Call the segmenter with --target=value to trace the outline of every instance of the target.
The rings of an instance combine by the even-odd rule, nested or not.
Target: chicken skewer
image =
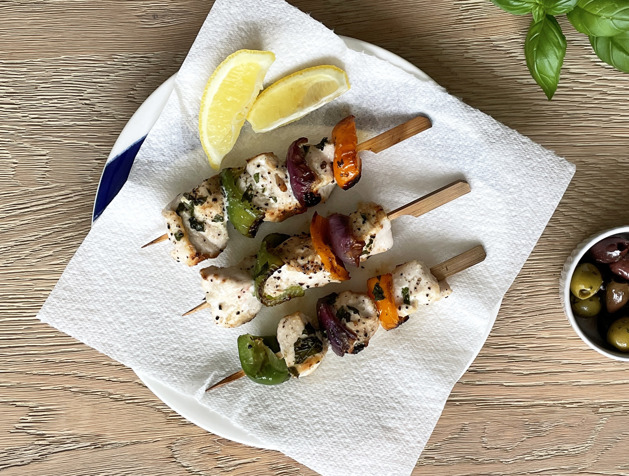
[[[297,377],[302,377],[314,372],[323,359],[328,349],[328,339],[320,330],[318,321],[300,312],[296,312],[281,319],[278,324],[276,336],[260,337],[248,335],[243,335],[238,338],[238,347],[243,369],[227,377],[216,384],[211,388],[217,388],[240,378],[247,374],[258,383],[269,385],[279,384],[287,380],[290,376]]]
[[[380,282],[382,275],[369,279],[368,286],[369,296],[363,293],[348,291],[339,294],[333,293],[319,300],[317,304],[318,323],[312,324],[312,320],[300,313],[293,314],[282,319],[278,325],[277,340],[279,347],[277,359],[284,359],[289,372],[292,376],[299,377],[308,375],[316,369],[325,355],[328,345],[337,355],[342,356],[346,353],[354,354],[363,350],[381,325],[388,331],[392,328],[378,303],[386,298],[373,295],[372,279]],[[421,304],[427,305],[449,296],[451,290],[446,282],[446,278],[484,261],[486,254],[484,248],[480,245],[428,269],[424,263],[417,261],[411,261],[398,266],[390,273],[393,277],[393,296],[399,315],[398,325],[408,320],[409,316],[417,312]],[[250,371],[241,370],[210,386],[206,391],[212,390],[243,377],[247,374],[256,382]],[[311,329],[306,329],[306,323],[311,323]],[[319,342],[317,347],[315,337]]]
[[[251,260],[230,268],[209,267],[201,270],[202,285],[206,293],[205,301],[183,315],[188,315],[206,308],[210,309],[218,325],[225,327],[236,327],[253,319],[264,305],[271,306],[304,294],[307,289],[349,279],[349,274],[329,249],[318,250],[317,236],[313,233],[290,236],[273,234],[265,238],[256,259],[256,267]],[[356,255],[355,265],[373,255],[387,251],[393,244],[390,220],[405,215],[418,217],[469,192],[469,184],[464,181],[456,181],[387,214],[380,206],[372,203],[360,204],[355,212],[346,217],[351,230],[345,230],[346,236],[351,235],[360,246]]]
[[[178,195],[163,211],[169,232],[145,244],[142,248],[170,239],[174,246],[172,253],[173,258],[190,266],[194,266],[204,259],[216,257],[228,244],[227,222],[229,217],[236,230],[247,236],[254,236],[261,221],[280,222],[293,215],[305,212],[307,208],[327,199],[337,184],[347,189],[360,179],[360,160],[356,152],[367,150],[377,153],[431,127],[430,119],[420,115],[358,145],[354,143],[349,148],[354,157],[348,157],[345,136],[337,132],[336,145],[324,139],[317,145],[305,146],[306,139],[299,139],[290,146],[287,164],[283,165],[273,153],[264,153],[249,159],[245,167],[240,169],[224,169],[219,176],[208,179],[190,192]],[[335,126],[335,131],[346,122],[347,118]],[[336,167],[345,162],[344,168]],[[342,157],[340,161],[336,161],[337,155]]]

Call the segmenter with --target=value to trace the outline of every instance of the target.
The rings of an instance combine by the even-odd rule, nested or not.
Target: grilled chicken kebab
[[[450,292],[448,287],[443,289],[428,267],[420,261],[411,261],[396,267],[390,274],[374,277],[368,281],[368,294],[349,291],[334,293],[317,300],[316,320],[298,311],[279,320],[276,337],[258,337],[247,334],[239,337],[238,342],[239,355],[243,372],[230,377],[223,382],[227,382],[244,374],[255,382],[270,385],[282,383],[291,377],[304,377],[315,371],[322,361],[329,346],[338,355],[355,354],[363,350],[381,325],[386,329],[391,330],[387,308],[392,305],[395,312],[396,327],[407,320],[411,314],[417,311],[420,305],[426,305],[448,296]],[[383,286],[383,276],[392,276],[392,287],[387,291],[376,288]],[[385,306],[381,303],[390,300]]]
[[[292,236],[280,234],[271,234],[264,239],[255,260],[249,258],[237,266],[224,268],[211,266],[201,270],[202,286],[206,294],[206,303],[217,325],[224,327],[237,327],[253,319],[264,305],[272,306],[303,295],[306,290],[349,279],[349,275],[330,245],[326,246],[326,229],[317,227],[317,223],[341,221],[348,228],[336,229],[333,242],[345,257],[343,244],[350,244],[354,255],[351,262],[357,264],[371,256],[387,251],[393,246],[393,240],[390,221],[381,206],[374,203],[361,203],[350,216],[335,214],[326,219],[315,214],[310,232]]]
[[[227,221],[231,222],[235,229],[245,236],[254,237],[262,222],[280,222],[294,215],[304,213],[307,208],[326,201],[337,185],[346,190],[359,181],[361,172],[361,162],[356,150],[356,130],[353,116],[349,116],[338,123],[333,130],[333,142],[325,138],[315,145],[309,145],[307,138],[300,138],[290,145],[285,162],[272,153],[263,153],[249,159],[244,167],[223,169],[219,175],[206,180],[191,191],[178,195],[162,212],[167,224],[168,238],[174,246],[171,254],[175,260],[193,266],[206,259],[214,258],[224,250],[228,241]]]

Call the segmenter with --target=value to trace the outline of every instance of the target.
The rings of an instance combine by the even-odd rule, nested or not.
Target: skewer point
[[[245,374],[243,370],[241,370],[225,378],[213,385],[207,388],[206,391],[207,392],[227,384],[231,382],[241,378],[245,376]]]
[[[203,302],[192,309],[191,309],[183,314],[182,316],[186,316],[196,312],[204,309],[209,308],[209,303],[208,305],[207,301],[203,301]]]
[[[145,248],[152,245],[156,244],[160,242],[168,240],[168,235],[166,234],[164,234],[147,243],[140,248]]]

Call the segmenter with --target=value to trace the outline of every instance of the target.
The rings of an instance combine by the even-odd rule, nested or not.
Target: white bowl
[[[565,262],[561,275],[559,288],[561,301],[566,315],[574,330],[587,345],[601,354],[616,360],[629,361],[629,354],[615,350],[599,335],[596,324],[596,318],[583,318],[574,315],[571,307],[570,296],[570,282],[575,269],[582,258],[593,245],[605,238],[618,234],[629,235],[629,226],[622,226],[598,233],[592,236],[580,243]],[[618,315],[619,318],[624,316]]]

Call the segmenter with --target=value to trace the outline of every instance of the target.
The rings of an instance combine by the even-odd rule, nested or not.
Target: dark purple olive
[[[334,353],[342,357],[345,353],[349,353],[357,339],[356,333],[348,329],[336,315],[333,304],[337,296],[336,292],[331,294],[319,299],[316,306],[319,323],[321,328],[325,330],[328,339]]]
[[[625,255],[620,260],[609,265],[611,272],[625,279],[629,279],[629,256]]]
[[[336,213],[328,217],[329,222],[330,244],[335,255],[345,263],[360,266],[360,258],[366,242],[355,239],[352,233],[352,228],[349,216]]]
[[[606,308],[609,313],[613,313],[619,310],[629,301],[629,283],[620,283],[612,280],[607,286],[606,293]]]
[[[629,250],[629,241],[620,236],[613,236],[604,239],[595,244],[590,250],[590,254],[595,261],[606,264],[618,262],[622,258],[626,256]]]
[[[305,159],[306,153],[304,146],[309,140],[306,138],[300,138],[293,142],[288,149],[286,164],[292,191],[296,198],[302,206],[311,207],[317,205],[321,200],[321,195],[317,192],[312,190],[314,183],[317,178],[316,174],[309,166]]]

